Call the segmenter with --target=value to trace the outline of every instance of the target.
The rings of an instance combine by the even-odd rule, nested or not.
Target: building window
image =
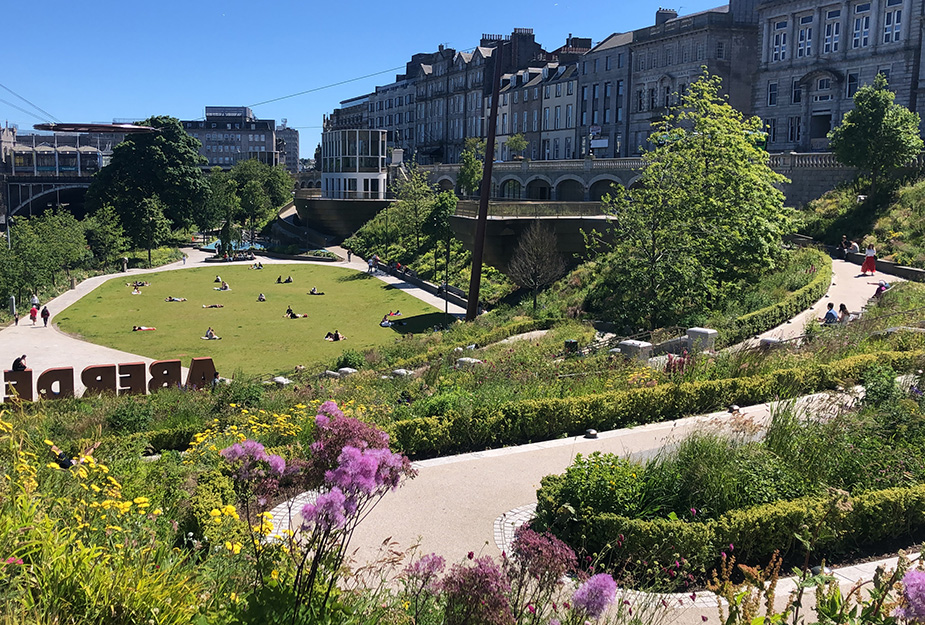
[[[543,112],[543,130],[549,130],[549,107],[544,107]]]
[[[595,101],[599,99],[600,87],[599,83],[595,83],[597,84],[592,85],[592,99]]]
[[[593,61],[593,70],[596,74],[599,70],[599,58],[595,58]]]
[[[670,106],[670,98],[671,90],[669,86],[664,87],[664,107],[667,108]]]
[[[690,61],[690,47],[687,45],[682,45],[682,49],[681,58],[682,63],[686,63]]]
[[[569,81],[567,84],[567,95],[573,95],[574,87],[574,82],[576,81]]]
[[[778,101],[778,84],[775,82],[768,82],[767,98],[767,102],[768,106],[776,106]]]
[[[573,127],[572,121],[573,107],[572,103],[566,106],[566,111],[565,128],[569,128]]]
[[[581,101],[586,102],[588,98],[588,90],[587,86],[582,86],[581,89]]]
[[[548,99],[549,98],[551,97],[551,93],[550,89],[551,89],[550,85],[546,85],[544,88],[544,98]]]
[[[883,43],[899,42],[901,31],[902,9],[900,8],[892,9],[888,8],[884,17],[884,24]],[[896,0],[896,5],[901,4],[901,0]],[[887,6],[890,6],[889,1]]]
[[[582,74],[585,75],[587,74],[587,61],[583,61],[582,64]]]
[[[586,126],[588,124],[587,119],[587,111],[581,111],[580,118],[580,123],[582,126]]]
[[[598,124],[600,123],[599,110],[595,108],[592,112],[592,124]]]
[[[801,26],[798,36],[798,44],[797,57],[800,58],[808,57],[812,55],[812,40],[813,30],[811,26]]]
[[[792,84],[791,99],[791,104],[799,104],[802,100],[802,88],[800,84],[799,80],[793,80]]]
[[[698,61],[702,61],[704,58],[704,46],[702,43],[698,43],[696,49],[696,57]]]
[[[561,97],[562,93],[562,85],[561,83],[557,83],[555,87],[555,97]]]
[[[791,143],[798,143],[801,139],[801,119],[799,116],[789,117],[789,131],[788,138]]]
[[[767,139],[768,143],[772,143],[776,142],[776,119],[770,119],[766,121],[766,125]]]
[[[644,93],[642,89],[638,89],[636,95],[636,112],[640,112],[644,110]]]
[[[554,110],[554,127],[557,131],[561,126],[561,106],[556,106]]]
[[[559,151],[559,145],[560,143],[559,138],[554,138],[553,143],[553,159],[558,160],[560,156]]]
[[[533,115],[533,126],[532,128],[534,132],[538,130],[538,110],[534,108]]]
[[[775,22],[775,32],[773,36],[772,55],[772,60],[773,62],[786,60],[787,34],[785,31],[789,22],[786,21]]]
[[[831,21],[826,23],[825,28],[824,46],[823,51],[826,54],[837,52],[839,48],[840,28],[840,22],[836,21]],[[837,18],[841,11],[830,11],[829,14],[835,13]]]
[[[607,71],[611,70],[611,58],[608,54],[608,56],[605,56],[605,71]]]
[[[516,104],[518,103],[518,93],[517,91],[513,91],[512,98],[513,96],[513,103]]]
[[[538,87],[534,87],[533,92],[533,99],[536,100],[539,98],[539,92]]]
[[[846,87],[846,96],[851,99],[857,91],[859,87],[859,72],[850,72],[847,74]]]
[[[725,42],[717,42],[716,47],[716,58],[721,60],[725,58]]]
[[[611,122],[611,112],[610,108],[605,107],[604,109],[603,122],[606,124]]]
[[[878,73],[883,75],[886,80],[889,81],[890,77],[891,69],[888,67],[882,67],[878,69]]]
[[[657,92],[655,88],[650,88],[648,93],[649,97],[649,109],[654,110],[657,106]]]
[[[854,20],[854,26],[852,42],[852,48],[856,49],[869,46],[870,15],[863,15],[863,13],[869,13],[870,9],[870,3],[855,5],[855,10],[856,16]]]
[[[516,133],[516,131],[519,126],[518,121],[518,113],[514,111],[513,116],[513,123],[512,128]]]
[[[622,69],[624,66],[624,54],[622,53],[618,53],[617,56],[617,69]]]

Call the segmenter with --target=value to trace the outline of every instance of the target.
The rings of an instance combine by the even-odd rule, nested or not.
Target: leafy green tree
[[[244,186],[240,193],[241,197],[240,205],[242,212],[250,224],[251,242],[254,242],[254,227],[255,221],[262,221],[267,217],[272,208],[269,197],[260,182],[256,180],[250,180]]]
[[[459,172],[457,176],[457,183],[465,196],[474,194],[480,187],[483,175],[483,165],[485,150],[485,144],[484,140],[474,137],[466,138],[465,147],[461,155]]]
[[[36,233],[44,245],[44,252],[45,260],[48,264],[53,286],[57,284],[56,277],[58,272],[63,270],[69,279],[71,270],[88,259],[89,253],[83,224],[74,217],[72,213],[58,209],[47,212],[34,220]]]
[[[427,173],[419,168],[413,161],[408,168],[407,177],[393,183],[392,191],[397,199],[392,206],[388,209],[402,227],[413,235],[415,254],[421,250],[421,239],[426,218],[430,215],[436,195],[434,186],[429,182]]]
[[[507,142],[507,146],[513,156],[514,153],[520,153],[522,157],[522,153],[527,147],[528,143],[523,134],[517,133],[509,138]]]
[[[277,209],[292,200],[293,180],[289,173],[281,166],[274,167],[255,159],[248,159],[239,162],[232,168],[230,174],[237,186],[240,195],[249,181],[256,181],[261,185],[271,206]]]
[[[206,201],[209,189],[199,166],[207,161],[198,152],[200,143],[186,132],[177,118],[156,115],[140,123],[157,128],[158,132],[129,135],[125,140],[114,148],[110,163],[95,174],[86,199],[87,209],[92,212],[107,204],[114,208],[134,245],[144,247],[144,242],[135,237],[140,231],[130,223],[137,218],[137,211],[143,200],[157,197],[162,204],[162,213],[170,228],[177,229],[187,228],[194,224],[200,209]]]
[[[122,254],[126,248],[126,241],[125,234],[117,214],[111,205],[106,204],[93,214],[85,217],[84,222],[85,235],[91,252],[98,266],[105,266],[115,262]]]
[[[871,195],[875,195],[877,190],[892,170],[910,162],[923,150],[923,142],[919,132],[920,119],[919,115],[894,102],[895,94],[891,92],[884,74],[877,74],[873,85],[862,86],[854,95],[854,108],[845,115],[842,123],[829,133],[830,146],[839,161],[846,165],[856,167],[871,176]]]
[[[230,209],[236,217],[240,212],[240,201],[236,183],[231,177],[230,173],[223,170],[219,167],[213,167],[206,178],[210,191],[208,198],[197,217],[197,223],[202,230],[213,230],[221,226],[224,222]]]
[[[759,118],[746,119],[720,96],[721,79],[704,73],[663,121],[654,124],[650,142],[657,147],[644,155],[645,165],[638,188],[627,190],[619,187],[613,196],[605,197],[605,209],[610,213],[615,242],[609,255],[600,262],[600,279],[589,295],[585,306],[621,320],[629,326],[655,328],[677,322],[720,303],[737,282],[772,268],[779,255],[781,238],[790,228],[789,214],[783,206],[783,194],[774,186],[787,180],[768,167],[768,154],[757,145],[764,136]]]
[[[425,223],[424,233],[434,240],[434,267],[436,272],[438,265],[439,242],[443,242],[445,251],[445,275],[449,274],[450,252],[452,233],[449,221],[451,216],[455,213],[457,202],[455,194],[449,191],[443,191],[436,196],[432,209]]]
[[[539,290],[553,283],[565,273],[566,265],[561,255],[556,251],[557,241],[553,231],[536,221],[521,235],[508,267],[508,275],[520,286],[531,290],[533,298],[533,311],[537,306],[537,297]]]
[[[134,213],[135,218],[130,227],[126,228],[133,240],[140,242],[140,247],[147,250],[148,256],[148,267],[152,265],[151,254],[152,249],[160,245],[170,234],[170,223],[164,214],[164,205],[157,196],[142,199]]]

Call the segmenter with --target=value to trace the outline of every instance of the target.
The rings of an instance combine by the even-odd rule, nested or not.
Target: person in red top
[[[39,312],[38,308],[37,308],[34,304],[30,310],[30,318],[32,322],[32,325],[35,325],[36,323]]]

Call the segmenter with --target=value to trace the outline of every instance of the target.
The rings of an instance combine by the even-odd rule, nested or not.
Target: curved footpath
[[[598,451],[627,455],[646,456],[706,425],[729,429],[745,419],[760,426],[769,418],[775,404],[762,404],[741,409],[739,418],[722,412],[602,433],[595,439],[575,437],[422,461],[414,464],[419,474],[395,492],[389,493],[358,527],[351,544],[357,562],[363,564],[376,558],[384,539],[392,538],[400,551],[420,543],[420,553],[436,552],[451,562],[461,561],[469,551],[498,557],[506,547],[513,528],[532,516],[541,479],[545,475],[564,472],[578,453],[586,455]],[[861,310],[876,288],[868,283],[881,279],[879,272],[875,278],[860,276],[857,265],[833,259],[833,282],[828,294],[807,311],[762,335],[788,339],[802,335],[807,320],[823,316],[828,301],[846,304],[851,311]],[[696,602],[686,601],[677,614],[677,622],[701,624],[703,615],[713,621],[716,617],[716,600],[708,593],[701,593]],[[876,563],[846,568],[840,573],[845,584],[871,577]],[[832,395],[818,394],[799,399],[802,408],[818,410],[832,407]],[[286,527],[286,503],[274,509],[274,525],[278,530]],[[294,510],[298,510],[306,500],[304,495],[297,499]],[[789,592],[787,584],[781,581],[779,596]]]
[[[239,261],[227,263],[205,263],[209,253],[191,248],[181,250],[187,255],[186,263],[179,261],[153,269],[134,269],[124,272],[90,278],[80,283],[76,289],[70,290],[43,304],[48,306],[51,316],[49,326],[44,328],[40,319],[34,327],[29,320],[28,314],[23,315],[18,326],[10,325],[0,330],[0,368],[9,368],[16,357],[26,353],[28,366],[37,374],[47,369],[57,367],[73,367],[75,371],[75,392],[79,395],[85,390],[78,373],[85,367],[97,364],[143,362],[150,364],[154,359],[94,344],[59,331],[54,322],[55,316],[102,284],[113,279],[123,281],[144,274],[204,267],[216,268],[231,265],[249,265],[252,261]],[[376,277],[439,309],[444,310],[445,301],[393,276],[379,273]],[[343,261],[335,263],[316,261],[297,261],[260,257],[262,264],[311,264],[346,267],[365,272],[367,265],[362,259],[355,258],[349,263]],[[461,314],[466,311],[450,303],[449,311],[454,314]],[[20,312],[29,311],[20,304]],[[189,371],[184,366],[183,377]]]

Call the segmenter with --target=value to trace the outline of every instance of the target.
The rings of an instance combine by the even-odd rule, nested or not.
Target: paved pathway
[[[514,525],[528,518],[536,502],[536,492],[543,476],[564,471],[579,453],[586,455],[596,451],[617,453],[621,455],[650,456],[662,447],[704,426],[727,428],[744,420],[760,425],[770,417],[773,403],[744,408],[735,419],[723,412],[603,433],[596,439],[576,437],[423,461],[415,464],[420,474],[395,492],[388,494],[358,528],[351,544],[359,564],[376,558],[384,538],[391,537],[401,550],[418,543],[422,553],[436,552],[451,562],[459,561],[470,551],[498,556],[505,547]],[[784,339],[800,336],[807,320],[823,316],[827,302],[844,303],[853,311],[860,311],[876,288],[867,283],[879,279],[859,276],[858,266],[835,259],[832,285],[825,297],[795,319],[764,334]],[[704,592],[704,600],[686,604],[678,618],[683,623],[701,623],[701,616],[716,619],[715,600]],[[800,399],[803,405],[817,411],[833,405],[831,395],[819,394]],[[871,572],[862,567],[849,569],[843,578],[845,584]],[[277,524],[286,517],[282,506],[276,512]]]
[[[191,248],[183,249],[188,257],[185,263],[180,261],[152,269],[133,269],[126,272],[94,277],[81,282],[75,290],[70,290],[47,302],[43,302],[52,314],[48,327],[43,327],[40,319],[33,327],[26,314],[18,326],[10,325],[0,331],[0,367],[10,367],[14,358],[26,353],[28,366],[37,374],[45,370],[54,367],[73,367],[75,371],[75,390],[78,395],[85,390],[78,373],[85,367],[98,364],[140,362],[151,363],[154,359],[90,343],[59,331],[54,322],[55,316],[108,280],[128,281],[141,274],[201,267],[223,267],[229,265],[249,265],[252,261],[240,261],[218,264],[204,262],[210,254]],[[392,276],[379,273],[376,277],[439,309],[444,310],[445,301]],[[335,265],[366,272],[366,263],[355,257],[350,264],[345,260],[336,263],[307,261],[297,261],[260,257],[261,262],[265,265],[276,264],[302,264]],[[450,313],[459,314],[466,312],[460,307],[450,304]],[[29,310],[20,306],[20,313]],[[183,377],[188,373],[184,366]]]

